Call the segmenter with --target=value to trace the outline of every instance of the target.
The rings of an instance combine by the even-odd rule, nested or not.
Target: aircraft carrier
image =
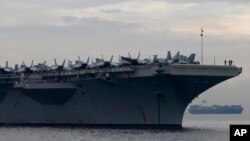
[[[155,56],[153,62],[149,59],[141,60],[139,58],[133,59],[130,57],[122,57],[118,63],[112,63],[112,57],[110,61],[104,61],[104,59],[96,59],[95,63],[84,63],[79,59],[74,65],[69,60],[68,67],[64,67],[65,61],[62,66],[57,64],[55,59],[55,66],[49,67],[44,64],[32,65],[28,67],[24,64],[20,67],[16,66],[15,69],[11,69],[6,62],[6,68],[0,68],[0,124],[8,124],[51,125],[78,125],[91,126],[114,127],[131,127],[162,128],[181,127],[184,111],[191,101],[203,92],[212,87],[224,81],[237,76],[242,72],[242,68],[237,67],[234,65],[202,65],[194,61],[194,53],[188,58],[177,53],[173,58],[169,52],[167,58],[160,59]]]

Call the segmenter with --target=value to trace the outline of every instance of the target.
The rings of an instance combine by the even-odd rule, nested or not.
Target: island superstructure
[[[242,68],[237,67],[233,65],[228,66],[220,65],[202,65],[195,61],[195,54],[191,54],[188,58],[178,53],[173,57],[169,51],[167,58],[160,59],[155,56],[152,62],[150,59],[140,60],[140,52],[137,58],[124,57],[117,63],[112,62],[113,56],[108,62],[103,59],[96,59],[96,63],[83,62],[79,59],[75,64],[68,63],[68,67],[64,67],[65,61],[62,66],[57,64],[55,59],[55,66],[49,67],[44,63],[34,66],[27,67],[23,63],[23,71],[18,67],[12,70],[7,66],[1,69],[0,80],[0,123],[5,124],[67,124],[91,126],[134,127],[181,127],[184,111],[191,101],[203,92],[212,87],[226,80],[237,76],[242,72]]]

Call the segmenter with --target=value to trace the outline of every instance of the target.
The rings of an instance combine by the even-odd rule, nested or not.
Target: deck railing
[[[22,74],[23,75],[26,79],[27,77],[36,79],[44,77],[50,77],[67,76],[74,76],[88,74],[108,73],[118,73],[131,72],[135,71],[135,67],[133,66],[124,66],[120,67],[114,67],[108,68],[84,69],[80,70],[62,71],[54,71],[42,72],[24,73],[16,73],[4,74],[0,74],[0,79],[20,79]]]

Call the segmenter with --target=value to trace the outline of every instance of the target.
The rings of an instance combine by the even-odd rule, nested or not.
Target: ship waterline
[[[54,72],[50,73],[40,73],[32,74],[28,77],[39,77],[47,81],[31,84],[19,85],[20,76],[10,77],[7,84],[6,79],[0,78],[0,123],[5,124],[68,124],[83,125],[117,126],[124,126],[167,127],[172,126],[181,127],[184,112],[189,103],[196,97],[208,89],[226,80],[237,76],[241,73],[242,69],[234,66],[217,66],[190,64],[152,64],[150,65],[128,66],[113,68],[107,68],[91,70],[83,70],[61,73]]]

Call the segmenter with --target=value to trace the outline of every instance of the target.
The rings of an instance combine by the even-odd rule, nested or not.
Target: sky
[[[204,31],[204,64],[213,64],[215,59],[216,65],[223,65],[224,60],[233,60],[235,65],[243,68],[243,72],[240,76],[222,83],[210,89],[194,100],[194,103],[198,103],[205,99],[212,104],[242,104],[250,113],[250,106],[249,102],[250,98],[250,65],[249,61],[250,43],[250,2],[247,0],[212,0],[208,1],[204,0],[52,0],[14,0],[8,1],[4,0],[0,0],[0,66],[4,66],[7,59],[10,65],[21,64],[23,60],[29,65],[32,59],[36,63],[46,60],[49,64],[53,64],[53,59],[57,58],[58,64],[65,59],[76,60],[79,55],[83,61],[90,57],[101,57],[102,53],[105,59],[109,59],[113,55],[117,61],[120,54],[125,56],[130,52],[132,56],[137,56],[138,52],[141,51],[141,58],[147,58],[155,54],[161,57],[166,57],[168,49],[174,54],[178,51],[185,55],[193,53],[197,53],[197,60],[200,60],[201,49],[200,48],[200,38],[201,26]]]

